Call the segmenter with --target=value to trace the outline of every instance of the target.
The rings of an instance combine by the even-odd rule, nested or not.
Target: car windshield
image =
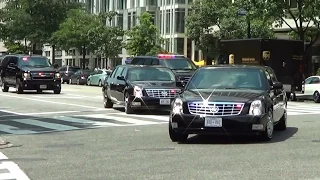
[[[264,80],[262,71],[258,69],[251,69],[245,68],[247,69],[235,68],[216,68],[214,69],[202,69],[198,70],[190,80],[186,88],[191,90],[204,89],[239,89],[262,90],[266,90],[266,83]]]
[[[22,68],[22,66],[37,67],[50,67],[51,65],[51,64],[47,58],[45,57],[23,57],[21,62],[20,60],[19,63],[19,64]]]
[[[164,68],[145,67],[141,68],[133,68],[128,71],[128,80],[133,81],[175,81],[175,76],[171,70]]]
[[[191,62],[191,61],[186,58],[173,58],[171,59],[160,59],[160,65],[162,65],[171,69],[176,70],[193,70],[198,68]]]

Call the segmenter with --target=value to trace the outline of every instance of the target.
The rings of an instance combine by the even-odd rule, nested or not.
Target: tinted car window
[[[251,69],[229,68],[216,68],[214,69],[202,69],[196,72],[187,85],[186,89],[243,89],[262,90],[266,90],[266,83],[263,77],[265,77],[264,72],[257,69]]]
[[[68,70],[69,71],[75,72],[81,69],[82,68],[76,67],[69,67]]]
[[[22,57],[18,63],[18,67],[19,66],[23,67],[21,66],[39,67],[47,67],[51,66],[51,65],[48,59],[44,57]]]
[[[163,68],[159,68],[148,67],[144,68],[133,68],[128,71],[128,80],[133,81],[175,81],[175,76],[171,70]]]
[[[189,60],[185,58],[174,58],[170,59],[160,59],[160,65],[162,65],[171,69],[185,69],[187,70],[192,69],[196,69],[197,67]]]

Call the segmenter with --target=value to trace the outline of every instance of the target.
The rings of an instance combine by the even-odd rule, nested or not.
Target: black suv
[[[271,140],[273,133],[274,127],[279,130],[285,130],[287,121],[287,101],[286,94],[281,83],[277,80],[273,70],[268,67],[261,67],[238,65],[217,65],[199,68],[192,77],[186,86],[184,92],[179,95],[172,103],[169,123],[169,133],[172,141],[185,141],[189,134],[202,134],[204,133],[224,135],[244,134],[259,135],[265,140]]]
[[[115,104],[125,105],[125,112],[129,114],[133,113],[135,109],[154,110],[154,109],[163,110],[170,110],[170,105],[172,101],[182,90],[176,86],[176,79],[174,73],[169,69],[165,67],[161,66],[153,66],[131,65],[118,65],[109,77],[105,81],[103,88],[102,88],[104,100],[104,108],[112,108],[114,103]]]
[[[34,55],[30,56],[31,55],[8,55],[3,58],[0,66],[1,74],[1,84],[3,92],[8,92],[9,87],[15,87],[18,94],[23,93],[24,90],[37,90],[37,92],[42,92],[42,90],[53,90],[55,94],[60,94],[61,90],[61,79],[60,75],[54,68],[46,57]]]
[[[172,70],[175,74],[181,86],[185,86],[185,85],[188,81],[194,72],[197,68],[197,66],[191,60],[187,58],[182,55],[161,54],[160,54],[156,56],[139,56],[133,57],[133,58],[130,64],[137,65],[161,65],[166,67]]]

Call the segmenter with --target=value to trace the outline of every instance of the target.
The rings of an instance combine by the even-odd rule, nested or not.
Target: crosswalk
[[[129,115],[122,113],[105,113],[101,114],[89,114],[83,115],[63,116],[41,117],[29,117],[13,116],[4,120],[0,120],[0,134],[14,134],[18,135],[33,134],[45,133],[52,132],[67,131],[96,128],[107,127],[133,126],[144,125],[154,125],[159,124],[168,123],[169,118],[168,116],[154,115]]]
[[[14,134],[18,135],[33,134],[45,133],[52,132],[67,131],[98,128],[107,127],[120,127],[129,126],[150,125],[163,124],[168,123],[169,118],[168,115],[148,115],[132,114],[128,115],[122,112],[114,112],[116,113],[106,112],[102,113],[97,111],[96,113],[88,114],[73,115],[65,116],[56,114],[55,116],[46,117],[36,116],[9,115],[0,119],[0,134]],[[288,116],[305,115],[311,115],[320,114],[320,104],[311,103],[289,102],[288,105]]]
[[[287,111],[289,116],[304,115],[315,115],[320,114],[320,105],[319,103],[315,103],[311,102],[310,103],[298,102],[288,102]]]

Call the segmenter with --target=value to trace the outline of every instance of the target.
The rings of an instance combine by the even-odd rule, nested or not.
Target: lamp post
[[[238,15],[242,16],[246,16],[247,26],[247,38],[250,39],[251,37],[251,25],[250,18],[248,14],[248,11],[243,8],[239,10]]]

